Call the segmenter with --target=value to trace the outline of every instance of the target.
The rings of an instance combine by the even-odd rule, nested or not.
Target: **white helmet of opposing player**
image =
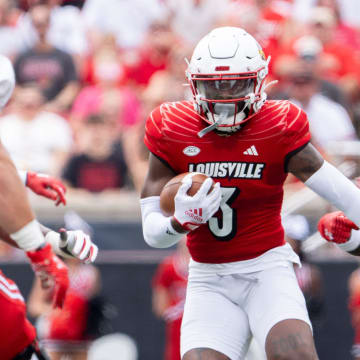
[[[266,59],[261,47],[255,39],[243,29],[234,27],[219,27],[201,39],[195,48],[187,69],[186,75],[191,87],[194,97],[196,109],[210,125],[199,133],[200,138],[213,129],[221,131],[230,132],[238,130],[242,124],[248,120],[259,110],[266,100],[264,81],[268,73],[268,65],[270,58]]]

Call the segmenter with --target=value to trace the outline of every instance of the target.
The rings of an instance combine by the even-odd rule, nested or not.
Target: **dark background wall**
[[[157,264],[99,264],[103,285],[103,293],[106,297],[117,309],[117,314],[112,316],[111,324],[112,330],[122,332],[132,336],[136,340],[139,350],[139,360],[158,360],[162,358],[162,352],[164,341],[164,332],[163,323],[155,318],[151,312],[151,279]],[[320,263],[319,266],[323,275],[326,301],[326,313],[320,329],[316,337],[317,347],[320,359],[343,360],[351,360],[350,349],[352,344],[353,334],[347,309],[347,279],[349,274],[357,266],[353,263]],[[31,286],[33,276],[28,264],[5,264],[0,266],[6,275],[16,280],[24,295],[27,296]]]

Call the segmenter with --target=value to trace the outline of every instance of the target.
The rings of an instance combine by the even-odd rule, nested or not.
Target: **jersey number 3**
[[[235,236],[237,229],[237,221],[236,210],[231,207],[231,205],[240,193],[239,189],[235,187],[221,187],[222,193],[222,200],[220,206],[221,216],[215,216],[210,218],[208,222],[208,226],[211,232],[215,238],[219,241],[229,241]]]

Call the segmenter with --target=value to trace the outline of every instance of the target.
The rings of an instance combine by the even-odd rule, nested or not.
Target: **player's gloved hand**
[[[330,242],[341,244],[346,242],[350,239],[352,230],[359,230],[358,226],[350,220],[340,211],[330,213],[326,214],[322,217],[318,223],[318,230],[323,238]]]
[[[53,252],[50,244],[46,244],[45,246],[37,250],[29,251],[26,253],[31,262],[34,272],[40,277],[41,283],[43,288],[52,288],[53,292],[53,308],[61,308],[65,300],[67,290],[69,286],[68,270],[66,266]]]
[[[50,199],[56,202],[56,207],[60,204],[66,205],[66,200],[65,196],[66,188],[63,183],[59,180],[55,178],[45,174],[40,174],[32,172],[27,172],[26,181],[26,186],[28,187],[35,193]]]
[[[180,186],[174,199],[175,205],[174,219],[187,231],[192,231],[202,224],[206,223],[219,208],[221,200],[221,193],[220,184],[216,183],[210,193],[208,193],[213,184],[212,179],[206,179],[194,196],[190,196],[186,193],[190,188],[192,184],[192,176],[186,176],[182,181],[182,185]]]
[[[48,232],[45,236],[45,240],[50,243],[52,247],[57,254],[67,258],[76,258],[86,263],[90,263],[94,262],[97,256],[98,252],[98,248],[92,241],[89,235],[80,230],[71,231],[67,231],[64,229],[60,229],[59,232],[52,231]]]

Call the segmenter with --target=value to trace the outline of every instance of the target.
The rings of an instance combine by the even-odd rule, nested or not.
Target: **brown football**
[[[170,216],[174,214],[175,206],[174,199],[177,192],[179,188],[182,184],[182,180],[188,173],[189,172],[182,173],[172,178],[164,187],[160,195],[160,207],[165,216]],[[198,191],[202,184],[208,177],[207,175],[199,173],[195,173],[192,178],[192,187],[188,190],[187,194],[191,196],[195,195],[197,191]]]

